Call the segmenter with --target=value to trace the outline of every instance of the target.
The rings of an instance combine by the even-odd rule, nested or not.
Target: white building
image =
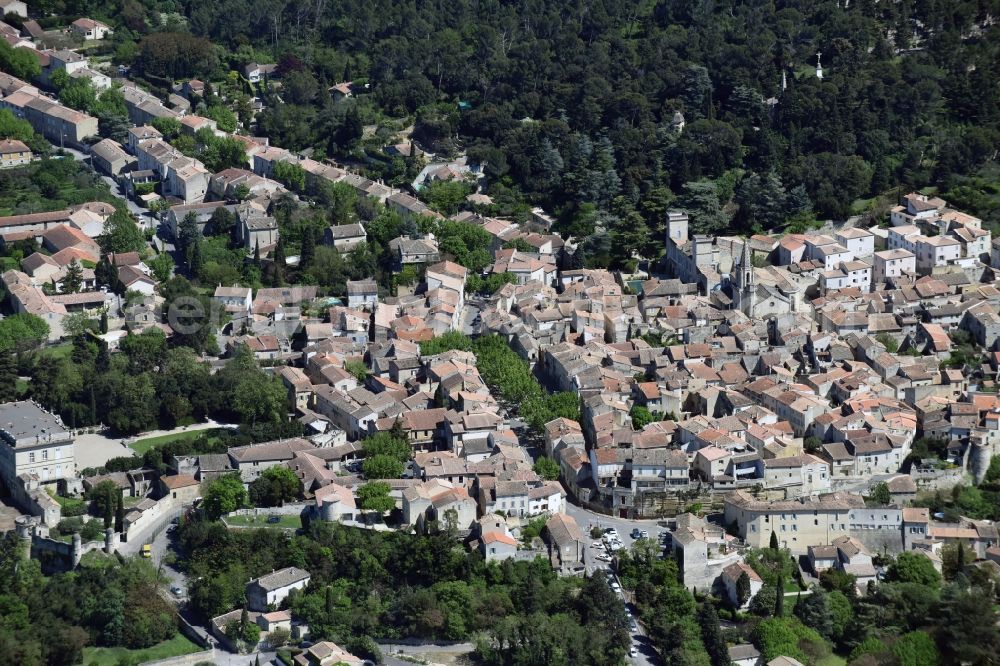
[[[870,231],[854,227],[850,227],[838,231],[835,236],[839,243],[849,250],[856,258],[860,258],[870,256],[874,253],[875,245],[875,235]]]
[[[288,595],[294,589],[303,589],[311,579],[310,572],[294,567],[288,567],[248,582],[246,588],[246,597],[249,610],[263,612],[268,610],[268,606],[278,606]]]
[[[916,274],[916,255],[911,251],[899,248],[874,253],[873,279],[876,284],[880,284],[888,278],[898,277],[905,273]]]
[[[54,482],[61,479],[74,477],[76,473],[73,435],[63,424],[60,418],[28,400],[0,404],[0,476],[6,484],[11,485],[17,476],[23,474],[35,474],[42,483]]]
[[[960,258],[962,254],[962,244],[954,238],[944,236],[920,237],[916,244],[916,257],[918,273],[930,273],[936,267],[945,266]]]

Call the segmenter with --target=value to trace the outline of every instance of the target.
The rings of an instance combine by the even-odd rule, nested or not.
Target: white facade
[[[898,277],[905,273],[915,274],[916,270],[916,255],[911,251],[899,248],[874,253],[873,279],[876,284],[882,283],[888,278]]]
[[[836,233],[835,235],[840,244],[846,248],[853,254],[855,258],[866,257],[872,255],[875,249],[875,237],[873,233],[867,230],[856,228],[846,228]]]
[[[962,247],[960,242],[953,238],[940,236],[920,238],[917,242],[916,247],[917,268],[919,272],[929,273],[936,267],[945,266],[960,258]]]

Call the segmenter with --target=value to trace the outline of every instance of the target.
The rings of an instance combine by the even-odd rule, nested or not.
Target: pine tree
[[[76,258],[72,259],[67,267],[67,272],[63,280],[63,289],[64,293],[75,293],[79,292],[82,286],[83,280],[82,268]]]

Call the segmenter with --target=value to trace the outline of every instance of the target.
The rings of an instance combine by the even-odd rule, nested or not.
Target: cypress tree
[[[112,527],[114,506],[114,502],[110,494],[105,501],[105,511],[103,520],[105,529]]]
[[[776,586],[776,594],[774,611],[774,615],[777,619],[783,617],[783,610],[784,588],[783,573],[779,573],[778,576]]]
[[[779,543],[775,532],[772,530],[771,532],[769,546],[771,550],[775,551],[779,551]]]
[[[123,494],[120,490],[118,497],[115,518],[115,531],[119,533],[124,533],[124,517]]]

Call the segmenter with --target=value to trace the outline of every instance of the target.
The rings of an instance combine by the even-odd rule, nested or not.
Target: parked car
[[[641,530],[638,528],[634,528],[630,534],[631,538],[636,539],[641,538],[642,534]]]
[[[631,646],[629,650],[629,656],[635,658],[638,654],[637,648],[635,646]]]
[[[152,558],[152,545],[148,543],[142,546],[142,557],[147,558]]]

